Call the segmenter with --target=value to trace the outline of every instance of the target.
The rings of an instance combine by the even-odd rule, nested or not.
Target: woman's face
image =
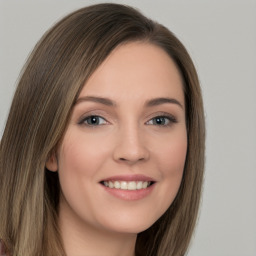
[[[187,136],[185,120],[185,109],[184,96],[181,77],[174,63],[166,53],[160,48],[151,44],[139,42],[133,42],[117,47],[92,75],[86,83],[74,107],[71,119],[56,157],[52,157],[47,163],[47,168],[53,171],[58,170],[61,188],[60,209],[60,218],[65,218],[70,224],[79,227],[88,227],[108,231],[124,233],[138,233],[148,228],[164,213],[174,200],[181,182],[187,150]]]

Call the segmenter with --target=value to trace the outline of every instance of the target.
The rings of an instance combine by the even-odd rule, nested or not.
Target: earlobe
[[[58,169],[58,163],[57,158],[55,153],[54,153],[50,156],[49,157],[46,162],[46,167],[49,171],[56,172]]]

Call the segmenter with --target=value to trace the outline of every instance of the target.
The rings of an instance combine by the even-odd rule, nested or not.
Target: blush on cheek
[[[163,163],[166,163],[166,166],[170,166],[168,167],[179,172],[181,171],[183,172],[184,167],[186,158],[187,150],[187,140],[184,139],[182,140],[176,142],[178,143],[172,144],[167,148],[169,149],[163,150],[161,151],[162,155],[162,160],[159,162]]]
[[[185,165],[187,149],[187,141],[184,139],[177,143],[176,143],[169,148],[169,150],[163,151],[162,150],[163,154],[159,163],[160,167],[161,165],[163,184],[166,184],[163,188],[170,197],[167,207],[168,208],[171,204],[176,196],[178,192],[182,179]],[[163,202],[164,204],[164,199]]]

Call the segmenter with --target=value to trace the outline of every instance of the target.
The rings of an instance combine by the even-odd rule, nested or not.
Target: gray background
[[[202,87],[206,112],[207,134],[206,169],[204,192],[200,214],[200,218],[190,251],[188,256],[256,256],[256,250],[256,115],[256,103],[254,99],[256,95],[256,0],[236,0],[200,1],[195,0],[163,1],[143,0],[137,1],[127,0],[111,2],[125,3],[137,7],[145,14],[165,25],[177,35],[186,46],[192,57],[198,70]],[[55,0],[51,1],[31,1],[23,0],[19,1],[1,0],[0,5],[0,139],[3,130],[20,70],[33,46],[45,31],[57,20],[77,8],[102,1]]]

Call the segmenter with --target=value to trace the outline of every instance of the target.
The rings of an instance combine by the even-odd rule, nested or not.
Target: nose
[[[114,150],[113,155],[115,161],[127,163],[127,164],[132,165],[138,162],[140,162],[145,161],[149,159],[149,151],[142,133],[139,129],[138,127],[126,127],[118,132],[116,139],[116,145]]]

